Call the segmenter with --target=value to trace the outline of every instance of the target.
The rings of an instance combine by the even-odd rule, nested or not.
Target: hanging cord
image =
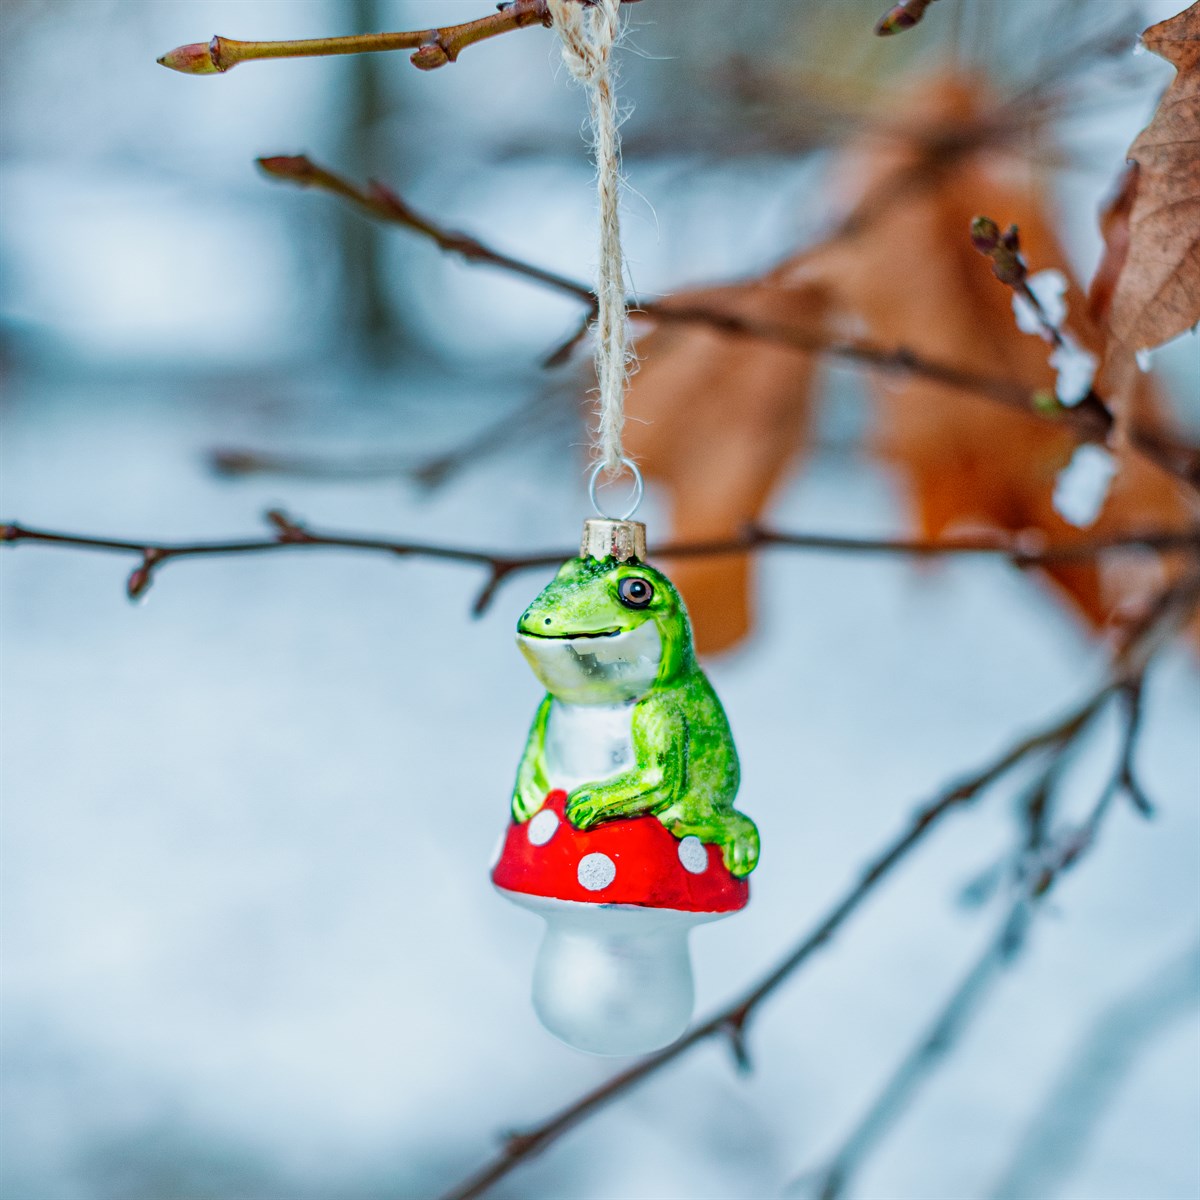
[[[599,394],[598,419],[594,442],[597,469],[611,477],[619,474],[624,465],[637,470],[624,456],[622,440],[625,391],[633,359],[629,339],[619,205],[621,178],[621,153],[611,57],[620,32],[619,13],[621,0],[547,0],[553,23],[562,40],[564,61],[573,78],[588,90],[594,157],[597,166],[600,234],[595,337],[595,360]]]

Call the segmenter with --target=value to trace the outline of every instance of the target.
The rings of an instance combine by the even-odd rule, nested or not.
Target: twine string
[[[625,277],[620,225],[621,155],[612,53],[620,33],[619,13],[621,0],[547,0],[553,23],[561,38],[563,60],[572,77],[587,90],[590,111],[593,155],[596,164],[599,211],[599,253],[595,334],[595,362],[599,396],[593,455],[607,476],[620,474],[625,457],[622,440],[625,394],[632,358],[628,329]]]

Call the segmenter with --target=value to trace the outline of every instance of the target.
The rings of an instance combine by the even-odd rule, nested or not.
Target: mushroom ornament
[[[518,645],[547,692],[534,718],[512,796],[512,820],[491,876],[505,897],[543,916],[547,926],[534,971],[533,1002],[541,1021],[554,1035],[582,1050],[608,1055],[644,1053],[670,1043],[685,1030],[693,1008],[693,983],[687,940],[690,928],[742,909],[748,901],[748,876],[758,860],[759,840],[755,824],[732,807],[739,783],[739,762],[724,710],[695,657],[689,620],[678,592],[664,575],[646,564],[645,526],[630,520],[588,519],[580,556],[567,561],[518,622]]]

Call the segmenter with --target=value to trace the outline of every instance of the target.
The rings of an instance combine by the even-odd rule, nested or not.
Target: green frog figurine
[[[517,773],[511,806],[513,818],[492,878],[506,897],[545,916],[548,928],[535,971],[534,1002],[544,1024],[569,1043],[597,1053],[637,1053],[665,1045],[685,1029],[692,1007],[692,979],[686,940],[691,927],[741,909],[748,900],[747,878],[759,859],[759,834],[753,822],[733,807],[741,772],[725,711],[695,657],[689,619],[679,594],[664,574],[646,564],[645,529],[640,522],[603,518],[586,521],[580,557],[569,559],[518,620],[518,646],[548,693],[539,705]]]
[[[753,822],[733,808],[740,777],[738,757],[724,709],[694,655],[690,620],[673,583],[644,562],[644,545],[629,545],[630,558],[589,554],[589,537],[603,550],[612,548],[611,524],[637,525],[641,523],[590,520],[585,531],[584,554],[567,561],[519,619],[517,644],[548,692],[537,711],[517,775],[512,805],[514,819],[522,823],[535,815],[551,788],[567,789],[566,816],[578,830],[614,818],[653,814],[678,840],[691,835],[721,848],[725,866],[741,878],[753,871],[759,855],[759,835]]]

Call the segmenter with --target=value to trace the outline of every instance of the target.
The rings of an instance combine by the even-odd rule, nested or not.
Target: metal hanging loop
[[[597,484],[605,466],[603,461],[596,462],[589,475],[588,493],[591,503],[595,512],[604,519],[622,521],[630,519],[637,512],[644,495],[644,483],[642,475],[635,462],[627,457],[621,457],[621,463],[632,474],[634,481],[634,492],[632,502],[627,511],[618,516],[607,513],[601,506],[597,497]]]

